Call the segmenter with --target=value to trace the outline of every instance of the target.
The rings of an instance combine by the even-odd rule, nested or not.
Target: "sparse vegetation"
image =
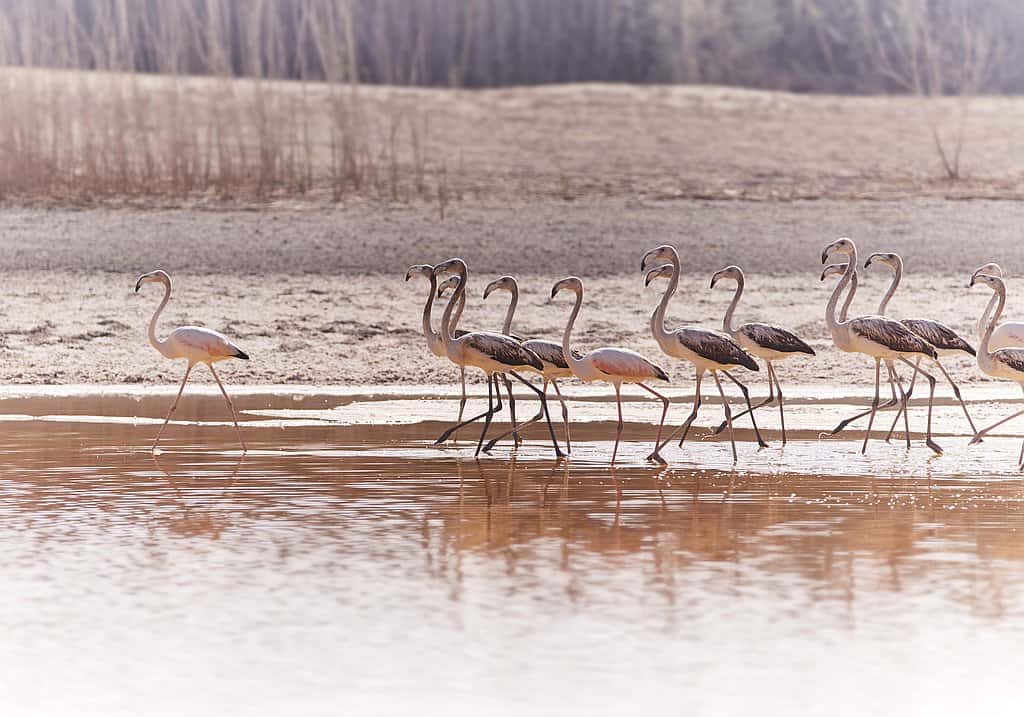
[[[942,172],[959,179],[971,96],[983,92],[1011,92],[1024,89],[1024,49],[1014,40],[1024,29],[1024,5],[1000,0],[506,0],[0,0],[0,197],[92,198],[145,196],[263,199],[287,195],[335,199],[363,195],[401,201],[415,196],[437,202],[441,215],[463,189],[454,185],[462,149],[430,143],[431,118],[416,101],[366,98],[365,82],[461,87],[599,81],[739,84],[789,90],[916,94]],[[570,197],[589,181],[566,174],[550,193]],[[930,99],[942,95],[958,97],[956,104]]]

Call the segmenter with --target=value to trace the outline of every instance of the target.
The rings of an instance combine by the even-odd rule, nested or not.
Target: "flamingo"
[[[723,321],[723,331],[731,336],[745,352],[753,356],[764,360],[767,368],[769,385],[769,396],[751,410],[771,404],[774,400],[773,385],[777,389],[783,446],[787,442],[784,416],[783,397],[782,390],[773,366],[773,362],[784,360],[799,354],[815,355],[814,350],[792,332],[784,328],[763,323],[747,323],[737,327],[732,326],[733,314],[744,290],[745,282],[744,272],[737,266],[733,265],[716,272],[712,277],[710,286],[712,290],[720,279],[732,279],[736,281],[736,289]],[[724,430],[726,424],[722,423],[714,433]],[[739,413],[735,418],[741,418],[747,411]]]
[[[546,393],[548,384],[552,384],[561,406],[567,451],[571,455],[571,441],[567,406],[556,379],[572,377],[572,372],[564,358],[561,345],[552,341],[541,339],[522,340],[510,331],[518,301],[519,291],[517,280],[511,276],[503,276],[489,284],[484,290],[484,301],[495,290],[508,291],[511,295],[510,303],[506,314],[502,333],[517,339],[523,346],[537,355],[544,365],[543,370],[539,372],[543,380],[542,390]],[[544,415],[540,410],[534,417],[519,426],[520,431],[526,427],[539,421]],[[487,452],[497,442],[509,435],[510,431],[490,441],[483,451]],[[528,370],[535,371],[531,366]]]
[[[851,278],[849,291],[839,312],[839,321],[846,321],[849,308],[856,293],[859,283],[859,275],[855,267]],[[886,403],[879,406],[879,410],[886,410],[898,404],[897,390],[891,374],[888,373],[890,363],[887,363],[887,379],[891,394],[891,398]],[[823,270],[819,280],[824,281],[827,277],[835,275],[842,275],[847,269],[847,263],[828,264]],[[871,413],[870,408],[849,418],[845,419],[832,431],[831,435],[838,434],[849,424]],[[907,432],[907,439],[909,448],[909,425],[905,418],[908,427]]]
[[[836,308],[839,297],[849,284],[857,264],[857,249],[850,238],[840,238],[827,246],[822,253],[822,264],[827,263],[829,256],[835,252],[847,256],[846,270],[834,290],[826,308],[826,321],[835,344],[842,351],[865,354],[875,359],[875,394],[871,405],[869,421],[861,451],[865,452],[879,402],[880,374],[881,361],[885,360],[890,379],[895,381],[900,393],[901,407],[906,410],[907,396],[895,372],[894,361],[901,361],[928,379],[930,388],[926,445],[938,454],[943,451],[932,439],[931,421],[934,397],[935,378],[912,363],[907,358],[922,355],[932,358],[938,357],[935,348],[898,322],[881,316],[871,315],[842,321],[836,317]]]
[[[434,443],[443,443],[451,433],[466,425],[482,418],[485,420],[475,455],[479,455],[488,429],[494,414],[501,410],[500,388],[496,379],[507,372],[537,394],[541,402],[546,417],[556,456],[560,458],[564,456],[559,446],[548,414],[545,394],[514,371],[529,366],[539,371],[543,369],[542,360],[511,337],[501,334],[486,332],[471,332],[459,337],[455,337],[452,316],[454,306],[464,299],[468,269],[464,261],[459,258],[452,258],[434,267],[434,274],[439,275],[452,272],[458,277],[459,282],[444,311],[441,325],[442,337],[449,359],[461,366],[471,366],[481,369],[488,378],[488,410],[484,413],[461,422],[448,429]],[[493,399],[497,392],[497,406]]]
[[[148,338],[151,345],[167,359],[187,359],[187,368],[177,394],[153,444],[153,452],[157,450],[161,436],[177,406],[192,369],[199,363],[205,363],[215,379],[230,410],[238,439],[244,454],[247,448],[240,431],[234,406],[213,366],[215,362],[234,358],[249,360],[250,356],[228,339],[225,335],[207,328],[195,326],[185,326],[174,329],[163,341],[157,337],[156,328],[159,316],[169,302],[171,294],[171,280],[168,274],[160,269],[141,275],[135,284],[135,293],[139,292],[144,283],[161,283],[164,287],[164,297],[152,317],[148,329]]]
[[[1017,347],[1024,346],[1024,322],[1002,322],[993,331],[990,341],[990,349],[995,350],[1002,348]],[[993,294],[984,313],[979,319],[977,330],[979,342],[983,336],[992,310],[998,300],[997,296]],[[1000,264],[988,263],[976,269],[973,275],[986,274],[1000,278],[1004,278]]]
[[[669,245],[662,245],[647,252],[640,263],[642,271],[654,263],[660,264],[645,274],[645,287],[656,278],[669,278],[669,284],[652,316],[650,324],[652,333],[664,354],[690,362],[695,368],[695,398],[692,411],[683,424],[666,439],[665,444],[681,431],[680,447],[682,446],[701,405],[701,385],[704,373],[710,371],[721,396],[733,454],[734,461],[738,460],[734,435],[732,414],[718,376],[719,370],[741,389],[747,408],[751,409],[748,388],[729,373],[729,369],[739,366],[755,371],[759,370],[756,361],[730,336],[721,332],[689,327],[681,327],[670,332],[665,328],[665,317],[668,303],[677,290],[680,272],[680,261],[676,249]],[[768,446],[761,437],[753,412],[751,418],[758,444],[762,447]]]
[[[1024,389],[1024,348],[1003,348],[993,351],[991,347],[991,339],[1005,305],[1006,291],[1003,279],[992,275],[975,273],[970,280],[969,288],[979,283],[984,284],[993,290],[997,303],[995,310],[988,323],[977,354],[977,362],[981,370],[989,376],[1015,381]],[[985,435],[995,428],[1023,414],[1023,409],[976,433],[970,444],[979,443]],[[1024,444],[1018,461],[1020,470],[1024,471]]]
[[[900,319],[901,323],[914,333],[935,347],[937,354],[941,357],[965,353],[971,356],[976,356],[974,348],[945,324],[933,320],[932,319]],[[888,304],[901,282],[904,268],[902,257],[898,254],[886,252],[875,252],[869,256],[864,265],[866,269],[876,262],[890,268],[894,272],[892,282],[879,303],[877,314],[885,315]],[[949,383],[964,412],[973,433],[977,430],[963,401],[959,387],[950,376],[937,357],[934,362]],[[915,372],[907,391],[908,397],[912,394],[917,376]],[[886,439],[891,435],[900,417],[898,411]],[[921,360],[920,356],[914,363],[919,367]]]
[[[517,425],[515,407],[515,401],[511,382],[506,375],[502,377],[508,395],[512,430],[500,437],[512,434],[516,448],[522,443]],[[441,299],[448,290],[454,291],[459,285],[459,276],[451,276],[437,285],[437,298]],[[458,326],[465,306],[465,296],[463,295],[454,314],[452,321],[453,326]],[[462,402],[465,403],[465,366],[460,366],[462,382],[463,398]],[[456,328],[454,332],[456,337],[464,335],[469,332]],[[503,331],[514,339],[522,343],[522,338]],[[459,423],[462,419],[462,411],[460,406]],[[489,446],[493,446],[498,440],[490,441]],[[483,452],[487,452],[489,448],[485,448]]]
[[[429,280],[429,290],[422,317],[422,328],[429,350],[436,356],[440,358],[448,358],[440,332],[433,331],[431,324],[431,314],[435,293],[439,298],[444,291],[437,286],[437,279],[430,264],[419,264],[409,268],[405,276],[406,283],[415,276],[423,276]],[[465,374],[465,366],[459,366],[460,372],[461,394],[457,423],[462,421],[464,410],[467,400]],[[463,299],[456,311],[454,320],[456,325],[461,317],[465,303]],[[457,337],[467,333],[458,329],[455,333]]]
[[[613,385],[616,395],[618,414],[616,438],[611,461],[614,466],[624,425],[622,416],[621,385],[625,383],[639,386],[662,402],[663,408],[654,450],[649,459],[665,464],[659,453],[661,435],[669,405],[669,399],[644,383],[651,380],[669,381],[669,376],[664,370],[638,353],[627,348],[605,347],[592,350],[582,356],[571,349],[570,342],[573,326],[582,306],[584,291],[583,281],[577,277],[571,276],[556,282],[551,289],[551,300],[564,289],[575,293],[575,303],[567,322],[562,341],[562,353],[574,376],[585,382],[604,381]]]

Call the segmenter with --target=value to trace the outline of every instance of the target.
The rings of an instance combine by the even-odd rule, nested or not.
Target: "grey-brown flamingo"
[[[516,416],[515,399],[511,380],[503,374],[502,379],[505,386],[509,404],[511,424],[511,430],[500,437],[503,438],[508,435],[513,436],[514,446],[518,447],[522,442],[519,433]],[[448,290],[453,291],[459,286],[460,277],[452,275],[437,284],[437,296],[440,300]],[[458,327],[465,305],[465,296],[463,295],[453,317],[452,322],[454,327]],[[463,384],[463,401],[465,401],[465,388],[464,367],[460,367],[463,372],[462,378]],[[522,343],[521,337],[502,331],[507,335]],[[455,328],[455,335],[460,336],[469,332]],[[483,451],[487,452],[489,447],[498,441],[493,439]],[[485,300],[487,296],[486,290],[484,296]],[[461,409],[459,420],[461,422]]]
[[[894,366],[891,361],[886,361],[887,380],[891,393],[891,398],[885,403],[878,406],[879,410],[886,410],[899,404],[894,376],[898,379]],[[846,321],[849,309],[855,296],[859,283],[859,274],[855,266],[849,285],[849,290],[839,313],[839,321]],[[829,264],[823,270],[819,280],[823,281],[830,276],[842,276],[848,267],[846,263]],[[851,423],[863,417],[870,415],[870,408],[840,422],[835,429],[831,430],[831,435],[835,435],[842,431]],[[903,413],[905,423],[907,427],[906,437],[908,448],[910,446],[909,423],[906,418],[906,413]]]
[[[814,356],[815,352],[809,345],[788,329],[765,323],[753,322],[743,324],[737,327],[733,326],[732,319],[745,287],[745,279],[743,271],[737,266],[731,265],[717,272],[712,276],[710,288],[714,288],[717,282],[722,279],[733,279],[736,283],[736,289],[732,300],[725,314],[723,322],[723,331],[731,336],[745,352],[765,362],[768,376],[769,393],[767,398],[751,408],[752,411],[774,402],[776,390],[779,406],[782,440],[784,446],[787,441],[784,414],[783,393],[772,363],[803,354]],[[720,433],[727,426],[724,421],[714,432]],[[746,414],[746,410],[735,416],[734,420]]]
[[[551,384],[561,405],[567,452],[571,454],[571,440],[567,405],[558,385],[558,379],[569,378],[573,375],[563,355],[561,345],[553,341],[538,339],[523,340],[510,331],[519,298],[518,282],[514,277],[506,275],[492,282],[485,288],[484,295],[485,301],[493,291],[500,290],[509,292],[511,297],[503,326],[503,333],[517,339],[528,349],[536,354],[541,360],[544,366],[543,370],[539,372],[543,380],[542,390],[546,393],[548,384]],[[543,418],[543,411],[539,411],[534,417],[519,426],[520,431]],[[509,435],[509,431],[488,442],[483,451],[488,452],[496,443]],[[531,366],[530,371],[536,371]]]
[[[459,338],[454,335],[452,319],[453,308],[464,297],[468,272],[465,262],[459,258],[452,258],[434,267],[435,274],[440,275],[452,272],[459,278],[459,283],[445,309],[441,324],[442,336],[448,357],[458,365],[473,366],[483,371],[488,378],[488,411],[448,428],[434,443],[443,443],[451,433],[476,420],[484,419],[484,425],[476,450],[476,456],[481,451],[484,439],[494,414],[501,410],[500,388],[497,377],[508,373],[538,395],[545,413],[556,456],[560,458],[564,456],[559,446],[548,414],[545,394],[515,372],[526,366],[531,366],[539,371],[544,368],[540,359],[514,339],[502,334],[487,332],[471,332]]]
[[[668,285],[660,302],[652,315],[650,325],[652,333],[662,351],[668,355],[691,363],[695,369],[695,398],[692,411],[682,425],[666,439],[665,444],[681,432],[680,447],[684,443],[691,425],[696,418],[702,401],[701,386],[704,373],[711,372],[721,397],[730,439],[734,461],[738,460],[734,434],[732,413],[718,377],[720,371],[740,388],[749,410],[751,406],[748,388],[730,374],[729,369],[741,366],[754,371],[759,371],[756,361],[728,334],[699,328],[683,327],[668,331],[665,325],[665,317],[669,301],[677,290],[680,276],[680,260],[675,248],[669,245],[662,245],[647,252],[641,262],[641,271],[646,271],[645,286],[655,279],[668,278]],[[761,436],[753,413],[749,411],[758,443],[762,448],[767,446]]]
[[[602,381],[612,384],[615,390],[618,410],[617,432],[611,462],[615,462],[624,425],[622,413],[621,388],[622,383],[637,385],[662,402],[663,408],[654,450],[649,459],[665,464],[659,453],[661,435],[670,400],[645,384],[649,381],[656,380],[668,381],[669,377],[664,370],[637,352],[620,347],[602,347],[581,355],[571,349],[571,335],[574,323],[582,307],[584,289],[582,281],[577,277],[567,277],[554,284],[551,293],[552,300],[560,291],[567,290],[575,294],[575,304],[567,322],[562,341],[562,354],[566,358],[573,375],[585,382]]]
[[[928,380],[930,389],[926,443],[935,452],[941,454],[942,450],[933,440],[931,422],[934,398],[935,378],[909,361],[921,354],[934,359],[937,355],[932,346],[898,322],[882,316],[863,316],[843,321],[837,317],[836,310],[839,298],[849,284],[857,263],[857,251],[853,240],[843,237],[826,246],[822,253],[822,264],[826,264],[830,255],[836,253],[844,255],[847,259],[846,271],[834,289],[826,308],[826,321],[835,344],[842,351],[865,354],[875,360],[875,391],[870,411],[870,416],[861,453],[866,452],[870,431],[879,405],[880,369],[882,360],[903,362]],[[887,369],[900,391],[901,405],[906,411],[907,397],[892,365],[887,364]]]
[[[429,289],[422,316],[422,329],[429,351],[439,358],[447,358],[441,333],[433,330],[431,323],[431,314],[436,295],[439,299],[444,292],[444,288],[439,287],[432,266],[428,264],[410,266],[405,275],[406,283],[416,276],[426,277],[429,283]],[[464,414],[464,409],[467,402],[465,371],[465,366],[459,365],[460,374],[461,394],[457,423],[461,422]],[[463,298],[455,312],[454,322],[457,326],[466,302]],[[467,333],[458,329],[454,332],[457,337]]]
[[[977,361],[980,369],[989,376],[1015,381],[1024,389],[1024,348],[1002,348],[994,351],[991,346],[991,337],[995,330],[1005,305],[1006,289],[1002,278],[986,274],[977,273],[972,276],[969,286],[983,284],[992,289],[997,299],[997,305],[988,323],[977,354]],[[1023,409],[977,432],[971,442],[972,445],[981,441],[983,436],[995,428],[1023,414]],[[1020,469],[1024,471],[1024,444],[1023,444],[1018,462]]]
[[[935,347],[938,357],[942,357],[964,353],[971,356],[976,355],[973,347],[952,329],[946,325],[930,319],[911,318],[899,319],[901,323],[914,333]],[[889,252],[875,252],[868,257],[864,264],[865,270],[875,263],[885,265],[893,271],[893,278],[878,307],[878,315],[886,315],[888,305],[900,284],[904,273],[904,265],[901,255]],[[933,361],[952,388],[955,396],[959,402],[971,428],[973,434],[976,429],[958,387],[937,357]],[[886,440],[891,436],[900,417],[901,410],[897,414],[887,435]],[[907,390],[908,398],[912,393],[916,382],[917,374],[915,373]],[[916,366],[920,366],[921,356],[914,361]]]

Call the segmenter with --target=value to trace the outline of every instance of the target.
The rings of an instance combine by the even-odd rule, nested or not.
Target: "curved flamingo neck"
[[[977,335],[980,339],[984,337],[991,312],[992,312],[998,300],[998,297],[994,292],[983,313],[979,319],[977,327]]]
[[[459,283],[448,302],[442,316],[441,332],[443,344],[446,350],[455,339],[454,333],[455,327],[454,325],[461,316],[465,301],[464,297],[466,289],[467,271],[465,266],[456,266],[456,273],[459,278]],[[453,308],[461,302],[459,311],[454,323],[452,319]]]
[[[658,305],[652,314],[651,321],[651,330],[655,339],[663,346],[670,337],[665,325],[665,319],[668,303],[677,290],[680,276],[680,261],[677,253],[673,251],[670,257],[670,262],[672,266],[672,273],[667,287]]]
[[[732,321],[734,313],[744,290],[745,282],[745,278],[741,272],[736,278],[737,284],[734,295],[723,320],[723,330],[729,334],[733,333]]]
[[[848,312],[851,305],[859,284],[859,275],[855,269],[850,284],[850,288],[846,298],[840,310],[839,321],[844,322],[847,320]]]
[[[901,258],[897,257],[896,265],[894,268],[894,274],[889,287],[879,303],[877,313],[884,316],[888,305],[900,284],[903,276],[903,263]]]
[[[503,325],[502,333],[508,336],[511,332],[511,327],[513,319],[517,306],[519,298],[518,282],[513,281],[510,288],[511,297],[509,305],[507,309]]]
[[[424,336],[428,342],[432,344],[441,342],[442,338],[439,332],[433,331],[431,324],[431,313],[436,294],[437,282],[436,277],[431,270],[428,275],[429,283],[429,291],[423,312],[422,321],[422,328]]]
[[[575,368],[584,362],[580,359],[576,359],[573,354],[570,347],[571,335],[575,322],[580,312],[583,300],[583,290],[582,287],[575,291],[576,297],[574,306],[569,316],[563,336],[562,345],[562,350],[564,358],[569,366],[576,372]]]
[[[164,297],[152,317],[148,329],[148,337],[149,341],[153,347],[166,357],[170,358],[166,349],[166,340],[160,340],[157,335],[156,329],[159,318],[162,312],[168,303],[171,295],[171,286],[169,281],[163,282],[165,289]]]
[[[991,361],[992,354],[989,350],[991,337],[1005,307],[1006,294],[1004,285],[996,286],[994,297],[997,302],[994,312],[990,318],[984,334],[982,338],[978,353],[979,359],[984,359],[986,363]]]
[[[853,275],[856,271],[857,256],[855,247],[848,259],[846,270],[840,280],[837,284],[830,298],[826,308],[826,322],[835,341],[838,333],[840,335],[848,322],[845,317],[841,320],[836,317],[836,310],[839,298],[842,293],[851,282]]]

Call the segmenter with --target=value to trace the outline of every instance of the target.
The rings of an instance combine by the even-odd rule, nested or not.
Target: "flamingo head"
[[[671,264],[661,264],[663,265],[653,267],[646,272],[644,280],[644,285],[645,287],[649,286],[651,282],[657,279],[667,279],[672,277],[673,267]]]
[[[1002,278],[1000,277],[982,273],[974,273],[969,284],[969,288],[979,284],[984,284],[988,286],[994,291],[998,293],[1005,292],[1005,286]]]
[[[838,263],[825,266],[820,277],[820,281],[824,281],[827,277],[831,276],[844,274],[847,269],[847,264],[843,263]]]
[[[466,262],[460,258],[451,258],[433,267],[433,272],[436,277],[448,274],[457,274],[462,276],[466,276],[468,272],[468,268]]]
[[[898,272],[902,270],[903,263],[902,258],[898,254],[886,252],[874,252],[866,260],[864,264],[865,269],[869,268],[875,262],[883,264],[887,266],[893,270]]]
[[[517,281],[514,277],[506,275],[499,278],[489,283],[486,287],[483,294],[483,299],[486,300],[491,293],[496,290],[503,290],[509,292],[518,297],[518,286]]]
[[[710,288],[714,288],[717,283],[720,279],[732,279],[738,282],[742,282],[744,277],[742,270],[738,266],[730,265],[718,271],[711,277]]]
[[[828,245],[823,251],[821,257],[821,263],[826,264],[830,255],[834,253],[839,253],[848,256],[853,256],[856,252],[856,248],[852,240],[846,237],[842,237]]]
[[[438,285],[437,290],[437,297],[438,299],[442,298],[446,291],[451,290],[453,291],[458,288],[461,281],[458,276],[450,276]]]
[[[1002,278],[1003,276],[1003,271],[1000,265],[996,263],[986,263],[975,270],[972,276],[976,276],[980,274],[985,274]]]
[[[573,276],[562,279],[555,283],[551,291],[551,299],[554,299],[557,294],[564,289],[571,291],[580,296],[583,292],[583,285],[582,280],[577,277]]]
[[[406,271],[405,280],[407,282],[415,276],[420,276],[429,277],[433,272],[433,267],[427,264],[413,265]]]
[[[170,288],[171,281],[169,276],[164,270],[157,270],[141,275],[137,281],[135,287],[135,292],[138,293],[141,287],[144,283],[161,283]]]
[[[675,248],[667,244],[663,244],[647,252],[642,259],[640,271],[646,271],[651,265],[659,265],[667,263],[679,263],[678,254]]]

